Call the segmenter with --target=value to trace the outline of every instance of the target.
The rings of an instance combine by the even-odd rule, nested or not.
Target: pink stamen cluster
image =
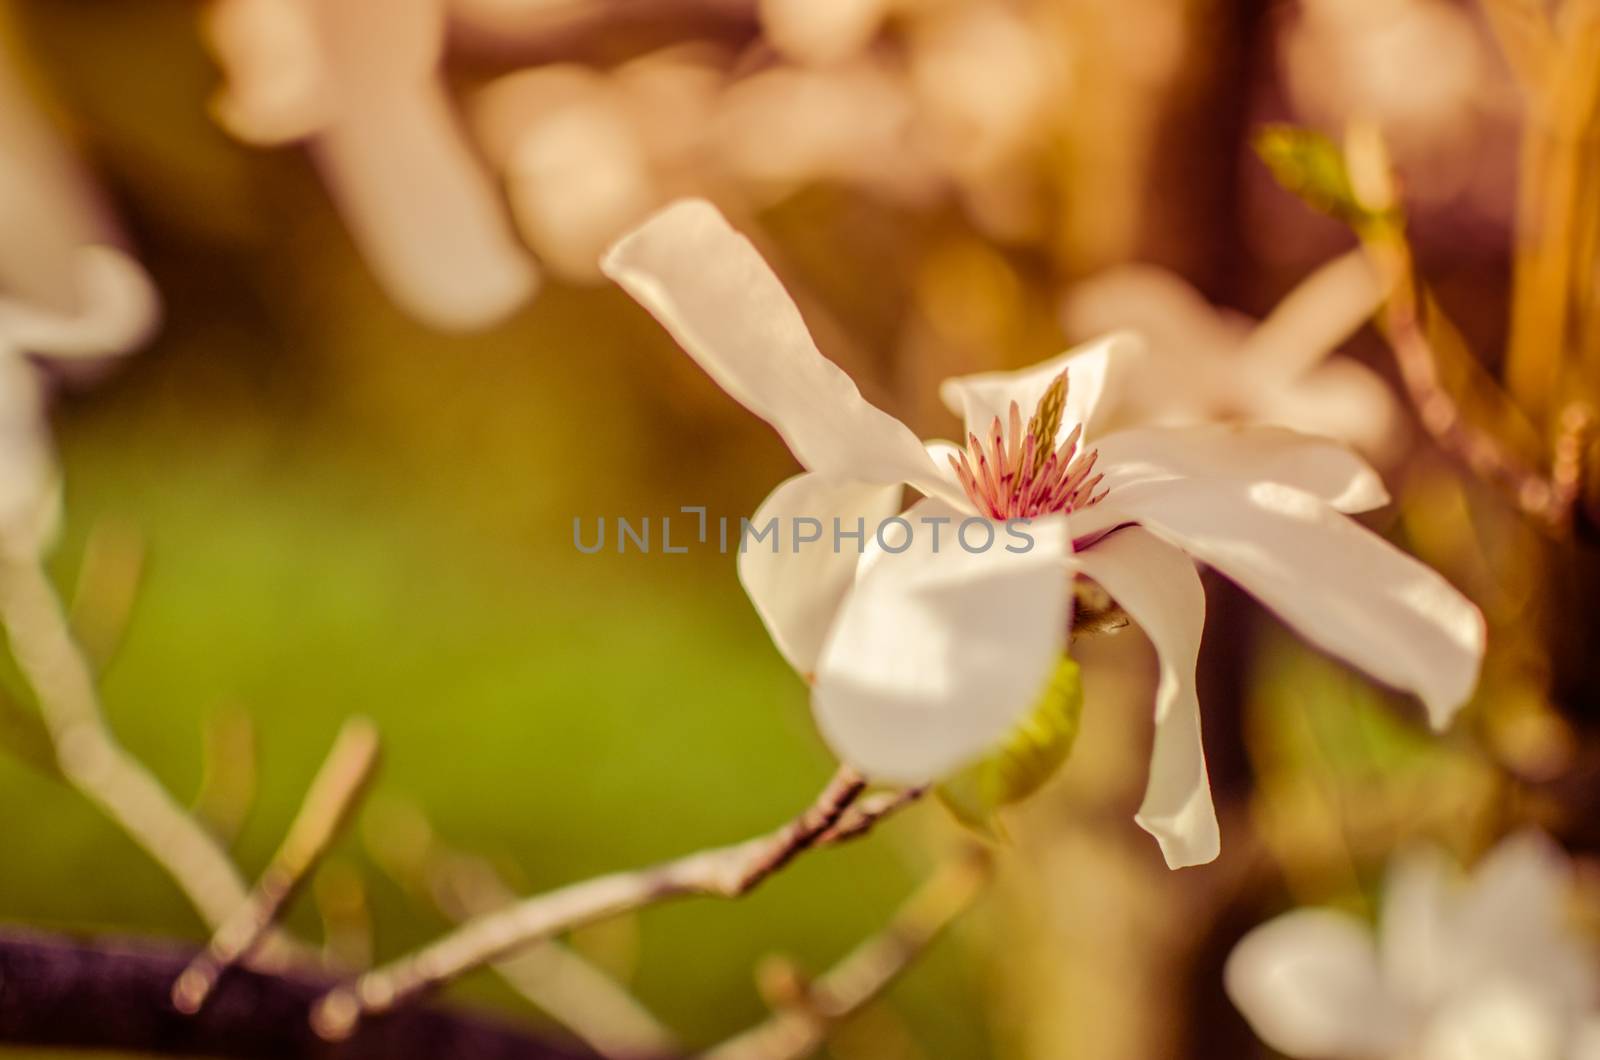
[[[1091,475],[1098,456],[1097,450],[1077,451],[1083,425],[1076,425],[1058,447],[1051,448],[1060,423],[1067,383],[1065,370],[1051,385],[1024,431],[1020,407],[1011,401],[1007,425],[996,416],[986,440],[969,433],[967,450],[948,459],[977,511],[996,519],[1028,518],[1080,510],[1104,498],[1106,491],[1094,492],[1104,475]]]

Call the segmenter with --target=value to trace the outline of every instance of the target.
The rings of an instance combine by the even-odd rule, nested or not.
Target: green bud
[[[1071,657],[1063,654],[1035,705],[998,748],[938,786],[937,796],[962,823],[991,839],[999,834],[995,815],[1000,808],[1023,800],[1036,791],[1067,761],[1080,727],[1083,702],[1080,668]]]

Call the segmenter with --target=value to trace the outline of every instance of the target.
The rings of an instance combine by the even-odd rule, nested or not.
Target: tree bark
[[[222,1058],[317,1058],[321,1060],[438,1060],[596,1060],[596,1055],[575,1045],[547,1040],[495,1020],[418,1004],[364,1021],[355,1035],[337,1044],[321,1040],[310,1029],[309,1006],[333,984],[300,975],[267,975],[244,969],[229,969],[200,1013],[190,1016],[175,1010],[170,999],[172,984],[194,955],[193,949],[140,940],[84,941],[14,929],[0,930],[0,1043]]]

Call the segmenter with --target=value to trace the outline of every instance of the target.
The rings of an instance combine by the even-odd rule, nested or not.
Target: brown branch
[[[421,950],[360,976],[356,981],[333,990],[318,1006],[313,1016],[319,1033],[336,1040],[351,1032],[364,1016],[388,1010],[425,990],[501,958],[525,946],[579,926],[667,900],[696,895],[732,898],[745,894],[825,837],[866,790],[867,781],[848,767],[841,767],[805,811],[775,832],[739,844],[708,850],[640,870],[597,877],[548,892],[465,924]]]
[[[857,839],[871,831],[881,819],[893,814],[919,800],[926,792],[926,787],[915,787],[877,794],[863,799],[849,810],[834,827],[817,840],[817,846],[831,846]]]
[[[189,961],[192,951],[148,941],[85,942],[11,930],[0,932],[0,1042],[10,1045],[252,1060],[436,1060],[447,1056],[483,1060],[595,1060],[595,1055],[576,1046],[547,1041],[494,1020],[420,1005],[363,1025],[357,1033],[335,1046],[316,1037],[309,1025],[309,1009],[328,983],[312,977],[235,970],[218,987],[209,1005],[196,1016],[182,1015],[168,1003],[169,986]]]
[[[558,940],[546,938],[492,964],[493,970],[515,991],[605,1057],[644,1058],[682,1054],[674,1034],[619,981]],[[374,828],[366,838],[374,860],[407,889],[426,895],[440,912],[458,924],[514,905],[518,897],[487,859],[450,848],[439,839],[427,819],[416,809],[393,807],[388,828]]]

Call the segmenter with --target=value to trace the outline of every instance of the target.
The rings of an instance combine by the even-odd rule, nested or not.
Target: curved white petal
[[[1383,682],[1419,695],[1435,728],[1443,728],[1473,691],[1484,651],[1486,631],[1482,614],[1441,576],[1309,493],[1273,482],[1171,479],[1134,482],[1113,488],[1108,498],[1074,518],[1074,529],[1136,521],[1226,575],[1264,603],[1312,643]]]
[[[1358,247],[1319,267],[1290,292],[1254,330],[1240,349],[1241,369],[1287,379],[1305,372],[1345,341],[1376,311],[1383,294],[1379,277],[1365,250]]]
[[[1224,969],[1224,985],[1229,996],[1261,1040],[1287,1056],[1315,1060],[1388,1056],[1402,1043],[1405,1031],[1403,1015],[1385,994],[1374,944],[1366,926],[1354,917],[1322,909],[1289,913],[1249,932],[1231,952]]]
[[[1131,429],[1114,433],[1096,444],[1101,456],[1096,468],[1105,475],[1104,486],[1114,491],[1129,484],[1144,481],[1178,478],[1201,480],[1224,479],[1250,483],[1276,483],[1310,493],[1342,512],[1362,512],[1388,504],[1389,497],[1379,474],[1350,448],[1336,442],[1279,427],[1216,425]]]
[[[866,541],[870,541],[880,522],[898,512],[903,486],[834,480],[806,471],[783,482],[765,500],[750,521],[757,532],[763,532],[770,521],[777,520],[773,537],[741,542],[738,563],[739,577],[780,652],[801,674],[810,675],[843,598],[853,583]],[[854,532],[859,527],[865,536],[859,541],[841,535]],[[834,538],[834,519],[839,520],[840,538]],[[798,540],[818,534],[817,541]]]
[[[1052,381],[1066,368],[1068,372],[1068,391],[1059,435],[1064,435],[1076,425],[1083,424],[1085,437],[1090,437],[1113,409],[1122,381],[1145,350],[1142,342],[1133,332],[1116,332],[1030,367],[1015,371],[997,371],[945,379],[940,387],[940,398],[951,412],[963,418],[967,432],[985,437],[995,417],[1007,421],[1011,401],[1017,401],[1025,420],[1030,416]]]
[[[109,355],[128,351],[144,342],[153,331],[160,317],[160,298],[143,268],[124,252],[110,246],[88,245],[75,252],[75,312],[67,313],[38,308],[13,298],[0,297],[0,339],[15,347],[33,353],[64,357]]]
[[[1160,671],[1149,779],[1136,821],[1158,841],[1169,866],[1174,869],[1213,861],[1220,850],[1220,837],[1205,764],[1195,672],[1205,617],[1205,595],[1196,569],[1187,555],[1139,527],[1129,527],[1108,535],[1073,557],[1072,564],[1099,583],[1144,630],[1159,656]]]
[[[715,207],[703,200],[685,199],[665,208],[618,242],[602,260],[602,269],[652,314],[725,391],[776,429],[804,468],[834,477],[884,484],[908,482],[918,487],[948,488],[913,433],[898,420],[867,402],[847,375],[818,351],[795,304],[750,241],[733,229]]]
[[[1035,703],[1064,647],[1069,616],[1065,524],[1059,517],[1036,521],[1027,527],[1031,548],[1008,538],[1005,527],[997,523],[994,546],[968,553],[956,536],[962,520],[972,519],[971,547],[983,544],[979,524],[990,523],[931,498],[915,505],[903,516],[913,528],[908,548],[898,553],[878,549],[864,562],[857,583],[846,598],[819,660],[811,702],[821,733],[841,759],[872,778],[893,783],[922,784],[947,775],[996,746]],[[926,519],[942,519],[937,545]],[[906,543],[890,538],[892,548]]]
[[[1402,438],[1403,421],[1400,404],[1392,388],[1373,370],[1348,357],[1332,357],[1285,384],[1253,394],[1246,414],[1255,422],[1273,424],[1345,442],[1382,463],[1397,456],[1396,449]]]
[[[468,145],[447,97],[436,83],[402,85],[333,122],[314,139],[312,151],[338,205],[371,268],[397,303],[430,325],[445,329],[470,329],[490,325],[511,312],[536,290],[538,274],[529,255],[517,244],[493,184]]]

